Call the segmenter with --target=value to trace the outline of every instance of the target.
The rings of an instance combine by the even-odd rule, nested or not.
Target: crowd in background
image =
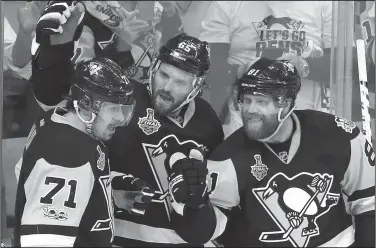
[[[286,2],[274,1],[237,1],[233,2],[221,1],[147,1],[154,6],[151,29],[137,29],[139,33],[130,48],[123,48],[123,50],[130,50],[134,59],[131,74],[136,80],[146,80],[147,70],[152,60],[154,49],[179,32],[184,32],[209,42],[211,46],[212,66],[206,83],[208,86],[201,96],[210,103],[222,120],[226,137],[242,125],[234,98],[235,93],[232,84],[241,72],[244,65],[251,64],[260,57],[281,58],[292,60],[301,67],[303,80],[301,92],[297,100],[297,109],[312,109],[329,112],[330,61],[332,38],[332,1],[290,1]],[[18,33],[16,34],[5,16],[4,29],[4,111],[4,123],[3,138],[20,137],[26,136],[38,109],[34,99],[31,84],[30,47],[38,17],[48,1],[33,1],[31,2],[21,2],[17,17],[18,23]],[[93,57],[107,46],[117,42],[113,35],[114,29],[107,35],[105,30],[98,30],[91,24],[84,28],[83,43],[88,49],[83,48],[75,58],[78,62],[88,57]],[[102,22],[108,17],[97,9],[107,10],[107,1],[87,1],[87,9],[91,17]],[[361,3],[355,16],[355,22],[359,21],[359,14],[375,10],[371,1]],[[125,1],[120,3],[122,7],[130,11],[141,8],[136,1]],[[374,75],[371,71],[368,86],[372,98],[374,90]],[[353,111],[353,121],[357,121],[361,118],[360,109]],[[371,100],[371,118],[374,119],[374,101]],[[354,102],[359,102],[359,96],[354,93]],[[356,86],[356,70],[354,70],[354,85]],[[362,28],[358,22],[354,30]],[[85,28],[88,34],[85,38]],[[137,67],[136,74],[133,67]]]

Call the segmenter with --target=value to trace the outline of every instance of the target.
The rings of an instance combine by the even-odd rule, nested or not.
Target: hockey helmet
[[[200,40],[185,33],[179,33],[169,40],[160,48],[159,53],[155,60],[153,62],[149,72],[149,88],[151,92],[153,78],[161,63],[166,63],[186,72],[190,73],[195,77],[192,83],[193,87],[192,92],[188,95],[186,99],[175,111],[179,109],[193,99],[201,90],[204,83],[205,76],[208,74],[211,63],[210,56],[210,47],[208,43]]]
[[[72,85],[69,94],[69,99],[73,100],[74,106],[78,114],[78,108],[88,111],[92,111],[92,119],[89,121],[85,121],[79,116],[81,120],[88,124],[92,123],[97,115],[103,107],[110,104],[120,111],[123,115],[124,121],[123,125],[127,125],[132,117],[134,112],[134,108],[136,103],[133,97],[133,88],[130,82],[124,74],[120,66],[108,58],[95,58],[86,60],[78,64],[72,78]]]
[[[175,36],[171,39],[163,46],[160,49],[157,59],[161,61],[169,64],[184,71],[191,73],[198,77],[202,77],[206,75],[209,71],[210,65],[210,50],[208,42],[203,42],[196,38],[188,35],[184,33],[182,33]]]
[[[278,60],[265,58],[261,58],[250,66],[250,68],[237,80],[238,99],[239,103],[243,101],[243,95],[246,93],[251,93],[255,95],[271,96],[279,103],[285,99],[291,98],[294,102],[301,86],[301,81],[296,67],[290,62],[286,60]]]

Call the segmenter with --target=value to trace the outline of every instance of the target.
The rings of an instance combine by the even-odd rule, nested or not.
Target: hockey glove
[[[169,192],[171,196],[173,201],[181,205],[184,209],[184,206],[192,208],[197,209],[206,204],[208,194],[207,189],[207,178],[208,172],[206,164],[206,161],[203,161],[203,157],[201,154],[199,157],[195,156],[190,156],[190,158],[183,158],[176,161],[172,166],[171,170],[171,174],[169,177]],[[177,213],[182,214],[181,210]],[[180,204],[185,204],[183,206]]]
[[[39,56],[41,51],[44,51],[40,63],[47,65],[52,64],[57,54],[53,54],[49,48],[53,45],[59,45],[77,41],[81,35],[83,27],[83,22],[82,22],[85,12],[85,8],[83,4],[76,1],[52,1],[45,9],[41,15],[36,26],[36,33],[31,45],[31,53],[35,59]],[[46,67],[45,65],[40,67]]]
[[[115,176],[112,180],[112,184],[115,204],[118,212],[125,210],[132,214],[141,216],[145,214],[149,203],[151,203],[152,199],[154,196],[155,192],[150,185],[143,180],[134,177],[130,175],[124,175],[122,176]]]

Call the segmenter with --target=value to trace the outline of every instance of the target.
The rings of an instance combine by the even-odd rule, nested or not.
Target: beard
[[[152,106],[153,108],[159,115],[164,116],[168,116],[173,114],[173,111],[183,103],[185,99],[178,101],[173,97],[172,97],[170,93],[163,90],[157,90],[152,93]]]
[[[242,114],[242,118],[244,126],[244,130],[249,138],[253,140],[257,140],[264,139],[268,137],[274,133],[277,128],[279,124],[277,114],[275,114],[265,117],[267,116],[262,116],[253,114],[253,115]]]

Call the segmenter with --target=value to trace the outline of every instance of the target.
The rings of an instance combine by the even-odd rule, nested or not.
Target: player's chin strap
[[[266,142],[272,138],[272,137],[276,135],[282,126],[284,121],[288,118],[295,109],[296,107],[296,105],[294,105],[286,115],[286,116],[282,118],[282,114],[283,108],[280,108],[278,112],[278,118],[279,124],[275,131],[269,136],[263,139],[258,139],[258,141],[262,142]]]
[[[78,100],[74,100],[73,103],[76,113],[79,119],[84,123],[85,123],[88,134],[93,135],[92,130],[92,125],[95,119],[96,118],[99,111],[99,109],[98,104],[100,107],[100,103],[98,100],[95,104],[91,114],[91,119],[88,121],[84,120],[81,116],[79,112]]]
[[[180,110],[183,106],[187,104],[192,100],[198,95],[200,91],[204,81],[204,77],[198,77],[195,75],[193,75],[194,77],[192,84],[193,85],[193,89],[186,98],[177,108],[172,111],[172,113],[174,113]],[[160,66],[162,61],[160,60],[155,59],[152,63],[150,67],[149,74],[148,90],[150,95],[152,94],[152,82],[154,79],[156,71],[158,70]]]

